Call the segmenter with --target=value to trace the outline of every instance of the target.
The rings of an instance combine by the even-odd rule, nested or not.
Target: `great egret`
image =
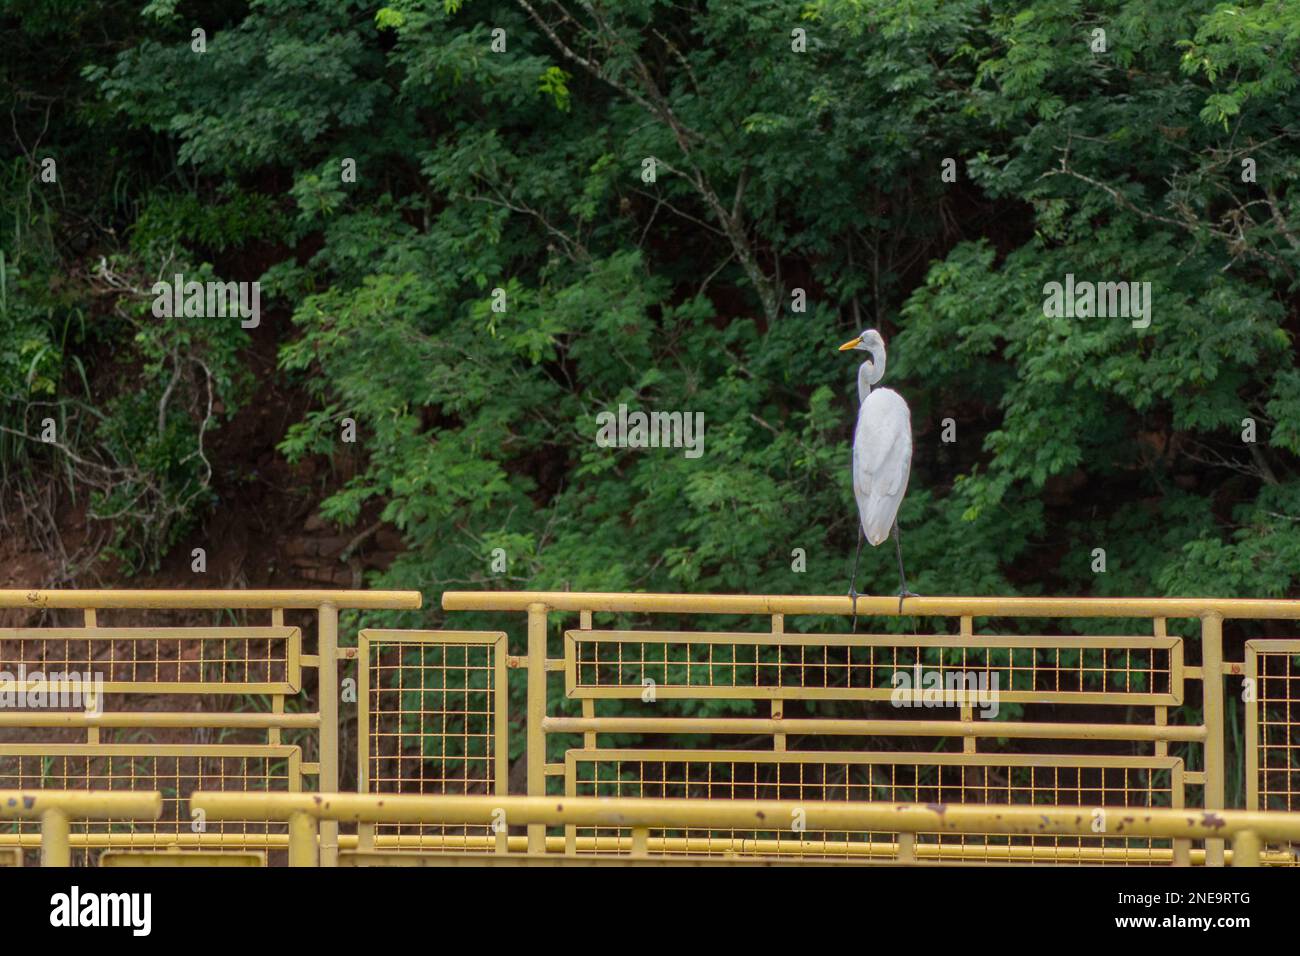
[[[917,597],[907,589],[896,516],[908,484],[912,453],[912,438],[909,409],[904,399],[890,388],[872,389],[884,376],[886,364],[885,341],[875,329],[869,329],[839,347],[840,351],[858,350],[867,352],[868,357],[859,368],[857,382],[860,403],[853,446],[853,488],[860,519],[860,531],[849,593],[854,603],[853,626],[856,630],[856,576],[864,536],[875,547],[884,542],[892,532],[896,545],[900,578],[899,613],[906,597]]]

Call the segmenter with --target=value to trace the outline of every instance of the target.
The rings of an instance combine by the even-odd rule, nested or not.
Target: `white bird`
[[[896,545],[900,577],[899,610],[901,614],[904,598],[917,596],[907,589],[896,516],[908,484],[912,454],[910,411],[905,401],[897,392],[886,388],[872,389],[884,376],[886,364],[885,341],[875,329],[869,329],[840,347],[839,351],[864,350],[869,357],[860,366],[857,380],[860,405],[853,444],[853,488],[860,519],[860,532],[849,594],[854,602],[854,629],[856,625],[856,575],[864,536],[875,547],[884,542],[892,532]]]

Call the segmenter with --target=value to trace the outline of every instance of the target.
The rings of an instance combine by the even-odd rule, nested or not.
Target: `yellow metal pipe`
[[[316,867],[323,862],[318,854],[318,820],[307,812],[293,812],[288,815],[289,832],[288,863],[290,867]]]
[[[41,813],[41,867],[71,867],[71,851],[69,842],[70,822],[67,812],[57,807],[52,807]]]
[[[71,819],[96,820],[125,818],[154,820],[160,817],[162,809],[162,796],[158,792],[131,791],[0,790],[0,819],[39,819],[47,810],[57,809]]]
[[[911,833],[900,833],[898,838],[897,851],[897,857],[900,862],[909,863],[914,863],[917,859],[915,834]]]
[[[266,856],[264,851],[216,851],[190,850],[182,851],[174,847],[166,850],[108,850],[100,855],[97,862],[99,867],[175,868],[180,867],[266,867]]]
[[[543,604],[528,604],[528,656],[526,714],[527,756],[527,791],[529,797],[539,799],[545,796],[546,738],[544,727],[546,708],[547,681],[545,667],[547,648],[547,613]],[[545,852],[545,828],[539,821],[528,827],[528,852],[533,853]]]
[[[338,790],[340,753],[338,698],[339,694],[338,650],[338,607],[326,602],[318,608],[318,650],[320,659],[318,693],[320,716],[320,767],[319,784],[321,791],[332,792]],[[332,867],[337,865],[338,843],[338,823],[326,820],[320,826],[320,865]]]
[[[631,847],[631,856],[635,858],[645,858],[649,856],[648,846],[649,836],[649,828],[644,826],[633,827]]]
[[[1168,865],[1177,859],[1168,848],[1137,848],[1086,846],[1011,846],[997,844],[978,846],[924,843],[917,846],[917,857],[927,859],[969,859],[982,856],[997,860],[1056,862],[1123,862]],[[650,838],[648,845],[652,853],[762,853],[774,855],[789,855],[807,851],[790,841],[701,838]],[[414,836],[377,840],[377,847],[425,851],[464,850],[490,852],[494,844],[493,838]],[[889,842],[832,842],[816,844],[830,854],[853,856],[887,856],[897,852],[896,844]],[[581,853],[612,853],[629,851],[631,844],[630,837],[579,837],[574,848]],[[1260,857],[1263,862],[1287,866],[1295,859],[1285,852],[1266,852]],[[547,852],[563,853],[565,837],[547,837]],[[510,852],[526,853],[526,838],[520,837],[509,840]],[[1204,865],[1204,850],[1191,850],[1188,864]],[[345,835],[340,842],[341,847],[350,848]]]
[[[748,718],[633,718],[611,717],[545,717],[542,726],[547,733],[601,733],[794,734],[860,736],[886,735],[907,736],[951,736],[1128,740],[1205,741],[1207,732],[1204,726],[970,721],[877,720],[799,718],[790,719]]]
[[[617,854],[608,853],[568,855],[562,853],[530,854],[524,850],[505,856],[453,850],[438,852],[377,851],[353,855],[340,865],[391,866],[485,866],[508,865],[589,866],[666,866],[673,867],[695,865],[728,866],[829,866],[899,865],[987,867],[1036,863],[1051,866],[1075,866],[1109,862],[1130,865],[1161,865],[1161,860],[1144,858],[1136,853],[1100,861],[1042,854],[1039,860],[977,855],[973,853],[939,856],[924,854],[911,863],[899,858],[893,850],[876,855],[855,857],[811,855],[771,856],[757,853],[740,856],[705,851],[698,853],[673,852],[655,855],[651,841],[652,854],[644,858],[634,858],[626,852]]]
[[[194,834],[187,830],[183,832],[73,832],[68,839],[73,849],[115,848],[152,848],[173,846],[187,848],[227,848],[242,849],[265,848],[275,849],[287,847],[287,834],[262,834],[235,832],[219,834]],[[40,842],[39,833],[22,834],[0,834],[0,847],[9,846],[38,847]],[[341,846],[346,837],[340,839]]]
[[[320,715],[315,713],[251,713],[181,712],[130,712],[118,711],[95,714],[67,711],[14,711],[0,710],[0,727],[99,727],[109,728],[130,727],[204,728],[315,728],[320,726]]]
[[[852,615],[854,603],[846,596],[668,594],[658,593],[483,591],[449,591],[443,593],[442,606],[446,611],[525,611],[530,604],[539,603],[551,611],[603,611],[610,612],[816,615],[821,614]],[[1250,599],[954,597],[908,598],[904,613],[909,616],[1136,617],[1193,618],[1213,612],[1229,619],[1300,619],[1300,601]],[[899,616],[897,597],[858,597],[857,614]]]
[[[1168,848],[1028,845],[987,844],[982,846],[924,843],[916,845],[919,859],[973,859],[981,856],[1002,861],[1148,863],[1159,866],[1177,862],[1175,853]],[[815,846],[819,852],[832,855],[876,857],[896,854],[897,844],[885,841],[819,841],[802,845],[793,841],[759,840],[744,838],[687,838],[651,836],[647,846],[652,853],[759,853],[778,856],[806,853]],[[492,853],[497,845],[495,837],[467,835],[381,836],[375,839],[375,849],[431,852],[458,851]],[[631,837],[602,836],[598,838],[583,836],[575,840],[575,849],[581,853],[626,853],[631,848]],[[1261,862],[1287,866],[1295,859],[1284,851],[1263,852]],[[566,851],[564,836],[547,836],[547,852],[560,854]],[[511,837],[508,842],[511,853],[527,852],[526,837]],[[1190,850],[1188,864],[1205,865],[1203,850]],[[340,836],[341,849],[355,849],[358,845],[355,837]]]
[[[290,813],[305,812],[321,819],[355,822],[489,825],[498,809],[513,823],[579,826],[782,830],[790,827],[796,809],[807,830],[885,831],[1094,836],[1092,808],[1083,807],[841,802],[675,800],[576,797],[460,796],[194,792],[190,806],[203,810],[210,819],[286,819]],[[1228,838],[1245,829],[1271,840],[1300,841],[1300,813],[1109,807],[1106,836],[1113,838]]]
[[[1157,865],[1172,863],[1174,856],[1168,848],[1134,848],[1087,846],[1014,846],[1002,845],[966,846],[925,843],[916,845],[918,858],[969,859],[980,856],[998,860],[1017,860],[1053,862],[1147,862]],[[812,841],[802,845],[793,841],[759,840],[744,838],[685,838],[652,836],[647,843],[651,853],[757,853],[780,856],[807,853],[815,847],[820,853],[849,856],[887,856],[898,852],[896,843],[884,841]],[[69,839],[73,849],[109,847],[144,848],[172,847],[285,849],[288,839],[286,834],[101,834],[73,833]],[[497,845],[496,836],[454,835],[396,835],[375,837],[375,849],[434,852],[455,851],[493,853]],[[625,853],[631,849],[631,837],[599,836],[576,839],[576,849],[582,853]],[[39,847],[39,834],[0,834],[0,847]],[[1260,862],[1287,866],[1295,858],[1283,851],[1262,852]],[[358,850],[359,842],[355,835],[340,834],[340,850]],[[547,837],[547,852],[562,853],[565,848],[563,836]],[[526,837],[510,837],[508,842],[511,853],[527,852]],[[1191,850],[1190,863],[1199,866],[1205,863],[1203,850]]]
[[[1233,839],[1233,859],[1232,866],[1237,867],[1259,867],[1262,844],[1259,836],[1254,830],[1244,830],[1237,833]]]
[[[1216,810],[1223,808],[1225,803],[1225,751],[1224,688],[1222,646],[1222,616],[1216,612],[1205,614],[1201,622],[1203,685],[1203,722],[1208,731],[1204,752],[1206,778],[1204,804],[1207,809]],[[1224,866],[1224,844],[1222,840],[1210,840],[1206,845],[1208,864],[1214,866]]]
[[[318,590],[289,589],[285,590],[43,590],[0,589],[0,608],[56,608],[79,609],[91,608],[194,609],[270,609],[277,608],[314,609],[325,603],[347,609],[419,609],[422,601],[421,593],[414,591]]]

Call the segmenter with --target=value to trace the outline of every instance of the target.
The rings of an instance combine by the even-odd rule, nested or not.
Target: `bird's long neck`
[[[871,373],[871,362],[863,362],[860,366],[857,377],[857,381],[859,400],[860,404],[866,400],[870,392],[872,382],[869,377]]]

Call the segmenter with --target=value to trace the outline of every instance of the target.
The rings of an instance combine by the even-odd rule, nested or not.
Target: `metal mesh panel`
[[[1182,641],[1165,637],[1019,637],[930,635],[910,638],[893,635],[827,636],[748,633],[701,633],[570,630],[566,634],[566,669],[571,697],[633,697],[642,694],[644,680],[653,681],[659,697],[751,697],[796,696],[804,698],[889,699],[896,674],[920,666],[927,672],[937,672],[944,686],[970,677],[998,690],[1002,700],[1113,703],[1179,703],[1182,698]]]
[[[1258,724],[1258,763],[1257,780],[1260,808],[1268,810],[1300,810],[1300,651],[1258,652],[1255,707]]]
[[[1300,811],[1300,640],[1260,640],[1246,642],[1245,674],[1248,681],[1246,709],[1247,808],[1274,811]],[[1295,865],[1300,863],[1300,846],[1269,846],[1275,858]]]
[[[300,688],[300,630],[284,627],[242,628],[182,627],[113,628],[88,627],[84,628],[26,628],[0,629],[0,670],[16,681],[21,671],[30,680],[35,674],[76,673],[103,679],[105,692],[198,693],[297,693]]]
[[[506,722],[505,637],[499,633],[362,631],[360,645],[363,701],[360,762],[363,790],[378,793],[449,794],[505,793]],[[482,837],[492,834],[488,827],[395,824],[376,827],[376,834],[399,838],[433,835]]]

